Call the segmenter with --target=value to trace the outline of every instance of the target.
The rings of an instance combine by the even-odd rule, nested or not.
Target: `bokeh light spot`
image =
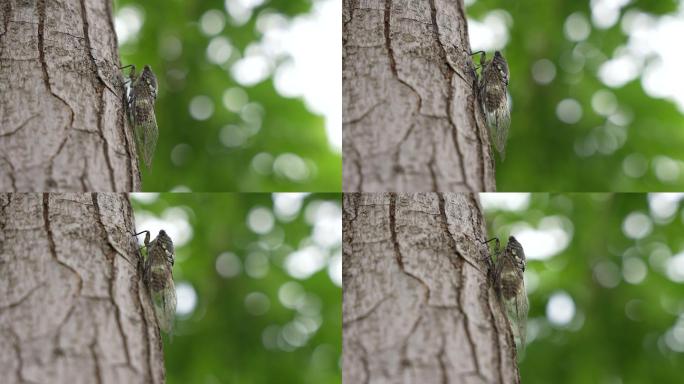
[[[262,207],[253,207],[248,214],[248,218],[247,220],[249,228],[254,232],[258,234],[265,234],[271,231],[273,228],[275,221],[273,214],[268,208]]]
[[[625,281],[631,284],[639,284],[646,278],[647,274],[647,267],[645,263],[640,259],[635,257],[628,257],[623,260],[623,277]]]
[[[207,96],[201,95],[192,98],[189,108],[190,113],[192,117],[196,120],[205,120],[209,119],[212,115],[214,111],[214,105],[212,99]]]
[[[230,278],[238,276],[240,273],[242,268],[242,264],[240,258],[234,254],[230,252],[225,252],[220,254],[217,258],[215,263],[215,267],[219,275],[225,278]]]
[[[598,283],[604,287],[609,288],[613,288],[617,287],[620,281],[620,271],[618,267],[613,263],[609,261],[601,261],[594,266],[593,270],[593,274],[594,278]]]
[[[224,91],[222,100],[224,105],[229,111],[237,113],[247,104],[248,100],[248,96],[246,92],[241,88],[237,87],[233,87]]]
[[[191,314],[194,310],[197,304],[197,295],[195,290],[191,284],[187,282],[178,282],[176,285],[176,293],[177,299],[176,314],[182,317],[186,317]]]
[[[200,28],[203,33],[208,36],[212,36],[217,34],[221,32],[225,26],[225,13],[219,10],[214,9],[206,11],[201,17],[200,20]]]
[[[581,119],[582,115],[582,108],[580,104],[576,100],[572,99],[564,99],[557,105],[556,112],[558,118],[563,122],[568,124],[572,124],[577,123]]]
[[[247,312],[253,315],[258,316],[263,315],[267,313],[270,307],[270,301],[268,297],[264,294],[260,292],[253,292],[248,294],[245,298],[244,303]]]
[[[554,79],[556,75],[556,69],[555,64],[551,61],[547,59],[541,59],[536,61],[533,65],[532,70],[532,74],[535,81],[536,82],[543,85],[551,83]]]
[[[641,239],[645,237],[651,233],[653,226],[652,221],[649,216],[641,212],[632,212],[627,216],[623,222],[622,227],[623,232],[628,238],[635,239]]]
[[[547,303],[546,310],[546,315],[550,323],[556,326],[561,327],[567,326],[572,320],[575,315],[575,303],[569,294],[563,291],[552,294]]]
[[[571,41],[575,42],[579,42],[587,39],[591,31],[591,28],[588,21],[586,16],[580,12],[576,12],[570,15],[569,15],[565,22],[564,27],[564,31],[567,38]]]
[[[485,210],[496,210],[519,211],[525,211],[529,206],[531,194],[529,193],[480,193],[479,195],[481,204]]]

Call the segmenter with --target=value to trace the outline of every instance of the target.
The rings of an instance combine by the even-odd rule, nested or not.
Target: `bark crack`
[[[353,159],[355,167],[358,173],[358,181],[356,191],[359,192],[363,192],[363,186],[364,178],[361,161],[361,156],[359,152],[356,148],[352,140],[348,145],[347,145],[355,155]]]
[[[466,338],[469,345],[474,366],[476,375],[486,381],[481,372],[477,356],[477,352],[475,344],[470,331],[469,325],[470,321],[466,312],[463,308],[463,298],[465,291],[465,283],[467,275],[464,273],[465,269],[461,263],[460,274],[462,285],[460,291],[458,292],[457,299],[459,310],[461,313],[463,320],[463,324]]]
[[[416,319],[403,343],[401,353],[402,357],[401,366],[402,368],[410,366],[410,359],[407,357],[408,353],[408,343],[410,339],[416,331],[419,325],[422,320],[423,314],[421,313]]]
[[[488,296],[487,300],[488,308],[490,312],[490,321],[495,331],[493,337],[493,343],[495,347],[497,352],[496,359],[496,370],[498,374],[499,383],[503,383],[502,361],[501,346],[498,337],[500,331],[497,324],[496,320],[494,316],[494,312],[490,301]]]
[[[471,101],[469,103],[468,109],[471,113],[471,117],[475,124],[475,129],[476,137],[478,141],[478,148],[482,166],[483,166],[483,171],[481,175],[481,179],[483,190],[486,190],[486,186],[485,179],[486,179],[485,170],[488,164],[485,164],[484,154],[488,146],[488,142],[486,145],[482,137],[482,127],[477,118],[475,110],[480,108],[478,100],[479,100],[479,89],[476,87],[474,87],[475,98],[470,97]],[[495,165],[493,159],[494,158],[490,158],[490,163],[493,172]]]
[[[456,268],[457,273],[460,277],[461,284],[456,296],[457,300],[458,311],[462,317],[465,334],[468,343],[471,350],[476,375],[483,378],[477,357],[477,350],[469,328],[470,321],[466,312],[463,306],[463,297],[465,293],[466,279],[467,275],[463,266],[464,261],[470,263],[466,258],[462,257],[457,259],[461,263],[451,263]],[[445,209],[445,203],[444,194],[438,194],[440,214],[442,215],[442,226],[446,233],[450,248],[458,254],[455,240],[448,229],[448,224]]]
[[[438,355],[438,359],[441,375],[441,380],[442,384],[448,384],[449,382],[448,377],[448,373],[447,368],[445,362],[446,358],[445,349],[445,345],[446,343],[445,338],[441,338],[441,342],[440,349]]]
[[[52,177],[54,166],[54,161],[64,148],[69,138],[69,135],[66,135],[58,147],[54,155],[51,156],[48,162],[49,164],[46,170],[47,174],[46,185],[46,189],[50,190],[49,189],[57,186],[56,183]]]
[[[96,383],[100,384],[103,382],[103,378],[99,360],[96,351],[96,342],[97,336],[89,346],[90,351],[91,353],[95,368],[95,375]]]
[[[99,104],[97,112],[98,130],[99,135],[102,140],[103,144],[103,152],[105,160],[108,170],[111,187],[113,192],[117,191],[115,179],[114,171],[109,154],[109,144],[104,134],[104,110],[105,106],[104,93],[104,87],[98,87],[97,91],[99,95]]]
[[[13,165],[10,160],[6,156],[2,156],[2,158],[8,165],[10,170],[7,174],[10,180],[11,185],[12,187],[12,191],[17,191],[15,173],[15,169]]]
[[[397,145],[397,149],[394,154],[393,158],[394,164],[393,171],[397,174],[404,173],[404,169],[400,164],[400,158],[401,148],[410,135],[414,130],[416,123],[411,124],[405,135],[402,137]],[[415,113],[411,118],[411,119],[415,119]],[[434,185],[434,179],[433,182]]]
[[[44,47],[45,36],[46,0],[37,0],[38,22],[38,49],[39,57],[43,74],[43,78],[45,85],[48,90],[54,97],[62,102],[70,111],[70,119],[69,128],[73,127],[75,112],[68,102],[63,98],[54,92],[50,81],[50,77],[45,56],[45,45]]]
[[[447,237],[449,245],[455,255],[459,256],[461,260],[466,262],[477,270],[484,275],[488,277],[488,273],[485,273],[481,268],[468,258],[459,252],[456,244],[456,240],[454,236],[451,232],[449,228],[448,222],[448,218],[446,214],[445,201],[444,193],[439,193],[438,196],[440,216],[442,217],[441,224],[442,229]],[[469,194],[472,198],[473,194]],[[451,260],[451,257],[448,258]]]
[[[14,308],[20,305],[36,292],[39,289],[46,285],[46,284],[47,283],[43,282],[30,289],[30,290],[16,301],[0,307],[1,310],[5,310],[9,309]]]
[[[93,71],[96,75],[98,79],[102,86],[107,88],[111,92],[118,97],[118,93],[111,88],[104,80],[99,72],[99,69],[95,58],[93,54],[93,50],[91,42],[89,35],[89,25],[85,0],[81,0],[80,2],[82,18],[83,32],[87,54],[91,62]]]
[[[87,176],[88,164],[87,157],[85,157],[84,160],[84,167],[82,172],[79,178],[83,192],[87,192],[88,190],[86,183],[87,185]]]
[[[436,147],[434,141],[432,143],[432,152],[430,160],[428,164],[429,172],[431,177],[432,185],[432,190],[436,192],[438,191],[438,187],[437,176],[435,171],[436,159],[435,152],[436,154]]]
[[[459,159],[459,164],[464,180],[465,185],[472,193],[473,189],[468,182],[467,176],[464,165],[463,156],[458,138],[458,130],[456,125],[452,116],[451,107],[453,102],[455,85],[453,84],[453,75],[455,74],[467,83],[472,86],[458,70],[452,66],[448,58],[447,52],[441,41],[440,36],[439,26],[437,22],[437,13],[435,0],[430,0],[431,19],[436,42],[441,51],[441,55],[447,66],[447,74],[446,79],[448,82],[449,89],[447,99],[447,118],[449,123],[452,128],[452,133],[454,142],[454,146]],[[484,189],[484,171],[482,174],[483,182],[482,186]],[[481,153],[482,164],[484,165],[484,160]],[[460,3],[457,7],[461,7]]]
[[[409,88],[418,98],[418,112],[422,111],[422,97],[418,91],[411,85],[399,76],[394,51],[391,42],[391,11],[393,0],[385,0],[384,19],[384,32],[385,44],[388,54],[391,71],[399,82]]]
[[[40,116],[39,114],[35,114],[33,115],[23,122],[16,128],[10,131],[4,133],[0,133],[0,137],[5,137],[10,136],[16,133],[25,127],[28,123],[29,122],[36,117]]]
[[[391,298],[394,298],[394,295],[390,295],[382,298],[369,309],[366,312],[345,321],[343,321],[343,327],[346,328],[352,324],[366,319],[374,313],[380,305]]]
[[[452,136],[454,143],[454,147],[456,151],[457,155],[459,159],[459,165],[461,172],[463,176],[463,181],[465,185],[470,192],[473,192],[473,188],[470,186],[465,168],[463,156],[458,138],[458,129],[456,125],[453,120],[451,109],[451,106],[453,102],[454,92],[455,88],[452,83],[453,77],[453,73],[450,73],[448,77],[449,89],[447,99],[447,119],[449,124],[452,128]]]
[[[426,294],[425,301],[429,304],[431,293],[429,285],[424,281],[422,279],[406,270],[397,237],[396,222],[396,203],[397,193],[390,193],[390,200],[389,211],[390,229],[391,237],[393,245],[395,258],[401,271],[408,276],[414,279],[425,288]]]
[[[109,154],[109,144],[104,134],[104,122],[105,96],[104,89],[106,88],[110,90],[114,95],[119,96],[116,92],[109,87],[99,73],[98,65],[92,52],[92,47],[89,34],[89,26],[85,1],[81,0],[80,2],[84,39],[85,37],[85,50],[91,62],[92,70],[96,75],[100,83],[99,87],[94,84],[92,84],[99,96],[99,103],[97,111],[97,123],[99,134],[103,142],[103,151],[109,174],[110,183],[113,191],[117,191],[113,167],[111,161]]]
[[[78,281],[78,290],[76,296],[80,296],[82,291],[83,285],[83,280],[77,270],[72,267],[66,263],[59,259],[54,238],[54,235],[50,225],[49,214],[49,201],[50,193],[43,193],[43,215],[44,225],[47,235],[49,251],[53,258],[56,262],[69,270],[77,277]]]
[[[111,263],[111,273],[109,281],[109,288],[110,300],[115,310],[117,326],[123,343],[126,360],[127,365],[131,365],[130,355],[127,338],[122,325],[121,319],[122,315],[121,310],[115,298],[115,282],[117,278],[116,258],[116,254],[119,253],[114,245],[113,245],[103,221],[99,205],[97,193],[92,193],[91,197],[95,211],[95,217],[102,233],[104,239],[107,243],[110,249],[110,256],[107,256]]]
[[[343,121],[343,124],[349,124],[347,125],[355,124],[361,121],[366,117],[369,115],[376,109],[387,102],[386,100],[383,100],[379,102],[372,106],[360,116],[357,118],[347,121]]]

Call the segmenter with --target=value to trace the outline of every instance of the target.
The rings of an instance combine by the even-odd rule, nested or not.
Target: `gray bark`
[[[480,242],[486,235],[485,225],[476,196],[469,194],[344,194],[343,210],[343,382],[356,383],[519,383],[514,340],[508,321],[487,274],[487,247]]]
[[[343,6],[343,190],[348,191],[388,191],[409,192],[442,191],[491,191],[495,189],[494,170],[489,138],[482,113],[476,102],[474,69],[472,63],[464,7],[461,0],[345,0]]]
[[[134,229],[132,210],[126,195],[122,194],[0,194],[0,383],[160,383],[164,381],[164,370],[160,336],[149,297],[140,278],[137,263],[139,255],[136,240],[127,232]]]
[[[134,139],[125,115],[124,90],[116,37],[113,25],[111,0],[3,0],[0,5],[0,191],[38,192],[49,191],[140,191],[140,178]]]

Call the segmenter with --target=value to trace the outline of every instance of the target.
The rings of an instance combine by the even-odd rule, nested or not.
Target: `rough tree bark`
[[[519,383],[519,377],[513,336],[501,305],[486,273],[486,247],[480,241],[487,234],[477,198],[471,194],[345,194],[343,208],[343,381],[351,383]]]
[[[489,138],[481,111],[476,102],[474,69],[472,63],[463,0],[343,0],[343,190],[348,191],[395,191],[404,192],[439,191],[493,191],[495,187],[493,164]]]
[[[129,233],[134,227],[132,212],[127,196],[123,194],[0,194],[0,383],[162,383],[165,377],[160,338],[149,296],[144,289],[136,265],[138,258],[137,243]]]
[[[0,191],[40,192],[49,191],[140,191],[140,178],[134,139],[124,111],[124,90],[116,37],[113,24],[111,0],[2,0],[0,6]]]

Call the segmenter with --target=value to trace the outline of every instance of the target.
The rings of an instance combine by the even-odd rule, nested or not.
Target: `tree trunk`
[[[2,0],[0,7],[0,191],[42,192],[47,191],[137,191],[141,188],[134,138],[125,115],[124,90],[110,0]]]
[[[487,247],[480,242],[487,234],[477,198],[471,194],[345,194],[343,209],[343,382],[356,383],[519,383],[514,337],[487,273]]]
[[[398,191],[403,192],[448,191],[491,191],[495,189],[493,161],[484,119],[476,101],[474,68],[471,59],[464,7],[461,0],[344,0],[343,11],[343,186],[345,191]]]
[[[134,229],[131,206],[125,194],[4,194],[0,195],[0,383],[160,383],[165,380],[160,337],[150,301],[137,267],[138,256],[137,244],[129,232]]]

